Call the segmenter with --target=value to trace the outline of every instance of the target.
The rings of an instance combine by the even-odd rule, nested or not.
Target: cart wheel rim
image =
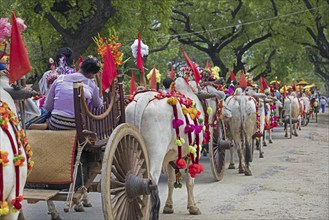
[[[104,219],[148,219],[149,217],[150,196],[146,195],[134,194],[134,192],[140,188],[140,185],[133,186],[136,182],[141,184],[150,179],[149,170],[149,160],[145,144],[142,137],[138,131],[134,126],[127,124],[121,124],[113,131],[107,144],[104,156],[102,170],[102,196]]]
[[[209,144],[209,150],[210,162],[212,171],[214,178],[218,181],[222,180],[224,176],[225,166],[225,153],[226,149],[220,144],[221,140],[225,140],[226,136],[224,126],[222,120],[219,120],[215,129],[213,129],[212,136],[212,137]]]

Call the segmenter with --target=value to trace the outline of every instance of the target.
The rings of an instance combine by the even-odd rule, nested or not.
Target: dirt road
[[[239,174],[237,170],[226,170],[224,179],[220,182],[213,182],[210,169],[205,169],[206,172],[196,179],[195,194],[196,201],[198,206],[202,211],[202,215],[198,216],[189,216],[186,207],[186,190],[175,190],[174,201],[175,214],[169,215],[161,214],[161,219],[329,219],[329,185],[328,174],[329,160],[328,156],[329,146],[329,114],[328,113],[318,115],[318,124],[315,123],[315,119],[310,122],[307,127],[303,127],[298,136],[291,139],[284,138],[283,127],[276,128],[273,135],[274,143],[264,148],[265,158],[258,158],[258,152],[255,153],[251,168],[253,176],[249,177]],[[161,198],[164,198],[166,193],[163,192]],[[162,205],[166,200],[162,199]]]
[[[250,219],[329,219],[329,182],[328,178],[329,156],[329,112],[323,114],[319,114],[318,123],[313,120],[299,132],[299,137],[284,138],[283,127],[276,128],[273,135],[274,143],[264,148],[265,158],[258,158],[258,152],[255,153],[251,168],[253,176],[249,177],[239,174],[237,170],[225,170],[225,178],[220,182],[214,182],[207,157],[202,157],[202,162],[205,166],[205,171],[197,178],[194,192],[197,204],[203,215],[193,216],[189,215],[186,206],[186,187],[174,190],[174,214],[161,214],[160,219]],[[54,202],[63,219],[103,219],[100,193],[90,193],[94,208],[86,208],[85,213],[77,213],[73,211],[69,213],[63,213],[63,202]],[[26,219],[48,219],[46,203],[42,202],[32,205],[23,202],[24,214]],[[161,203],[161,213],[165,202],[167,190],[166,176],[162,175],[159,185]]]

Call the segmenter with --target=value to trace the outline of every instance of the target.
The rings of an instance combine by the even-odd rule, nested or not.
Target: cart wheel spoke
[[[225,148],[221,145],[221,141],[226,139],[225,138],[225,131],[224,126],[221,120],[217,120],[217,125],[213,130],[212,137],[209,144],[209,154],[211,167],[214,178],[219,181],[224,177],[225,163]]]
[[[148,157],[146,147],[142,137],[134,126],[126,124],[121,124],[113,131],[105,150],[104,154],[102,174],[102,189],[103,211],[105,219],[148,219],[150,210],[150,195],[139,195],[143,194],[144,190],[140,190],[141,182],[150,180]],[[132,190],[137,185],[138,191]]]

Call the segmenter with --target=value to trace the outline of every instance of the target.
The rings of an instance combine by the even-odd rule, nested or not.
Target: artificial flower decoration
[[[220,70],[218,66],[214,66],[216,67],[211,68],[213,77],[215,79],[219,79],[219,72]]]
[[[159,71],[159,70],[154,67],[146,76],[149,81],[150,81],[154,70],[155,70],[156,74],[156,82],[159,83],[160,83],[161,79],[161,75]]]
[[[107,46],[109,46],[111,52],[115,62],[115,65],[118,67],[124,64],[123,60],[122,62],[123,56],[124,54],[123,53],[119,51],[119,49],[122,45],[118,41],[118,37],[112,34],[108,37],[101,37],[99,34],[98,37],[93,37],[93,39],[96,44],[98,48],[98,53],[102,58],[103,62],[106,54]]]

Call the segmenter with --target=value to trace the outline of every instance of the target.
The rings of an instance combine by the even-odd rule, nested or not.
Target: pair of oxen
[[[173,110],[172,105],[168,104],[168,98],[160,99],[156,98],[159,92],[151,91],[149,92],[138,93],[126,108],[126,122],[134,125],[138,128],[144,139],[147,149],[150,161],[150,174],[153,184],[158,184],[162,170],[166,169],[168,176],[168,196],[165,203],[164,209],[164,213],[173,213],[173,203],[172,196],[174,188],[175,178],[175,170],[170,161],[177,161],[178,149],[176,140],[177,138],[177,133],[173,127],[173,121],[178,117],[183,122],[179,129],[180,138],[188,140],[188,134],[184,128],[195,121],[188,116],[184,115],[184,105],[177,104],[177,115]],[[265,97],[261,95],[254,94],[255,98],[244,93],[241,89],[237,89],[235,95],[228,97],[224,102],[225,93],[217,90],[214,86],[208,85],[198,89],[194,81],[186,82],[182,77],[175,80],[175,90],[183,94],[192,100],[200,113],[200,118],[208,120],[212,126],[218,112],[218,101],[222,99],[221,118],[225,121],[227,132],[227,136],[237,148],[239,159],[239,173],[245,173],[245,175],[252,175],[248,164],[252,161],[254,136],[257,131],[257,113],[256,103],[259,103],[258,111],[263,115],[263,128],[265,121],[265,105],[266,100],[262,101]],[[186,178],[187,198],[187,208],[190,214],[201,214],[201,213],[195,202],[193,193],[194,179],[188,174]],[[159,203],[156,197],[152,202],[152,211],[159,214]],[[189,143],[187,141],[181,146],[183,158],[188,154]],[[231,157],[230,168],[234,168],[233,153],[234,148],[231,146]],[[204,100],[200,100],[200,94],[207,94],[207,98]],[[214,128],[210,125],[210,137]],[[202,143],[203,136],[201,134],[199,142]],[[208,112],[209,107],[213,110]],[[195,138],[193,133],[191,138]],[[264,127],[261,131],[263,133]]]

